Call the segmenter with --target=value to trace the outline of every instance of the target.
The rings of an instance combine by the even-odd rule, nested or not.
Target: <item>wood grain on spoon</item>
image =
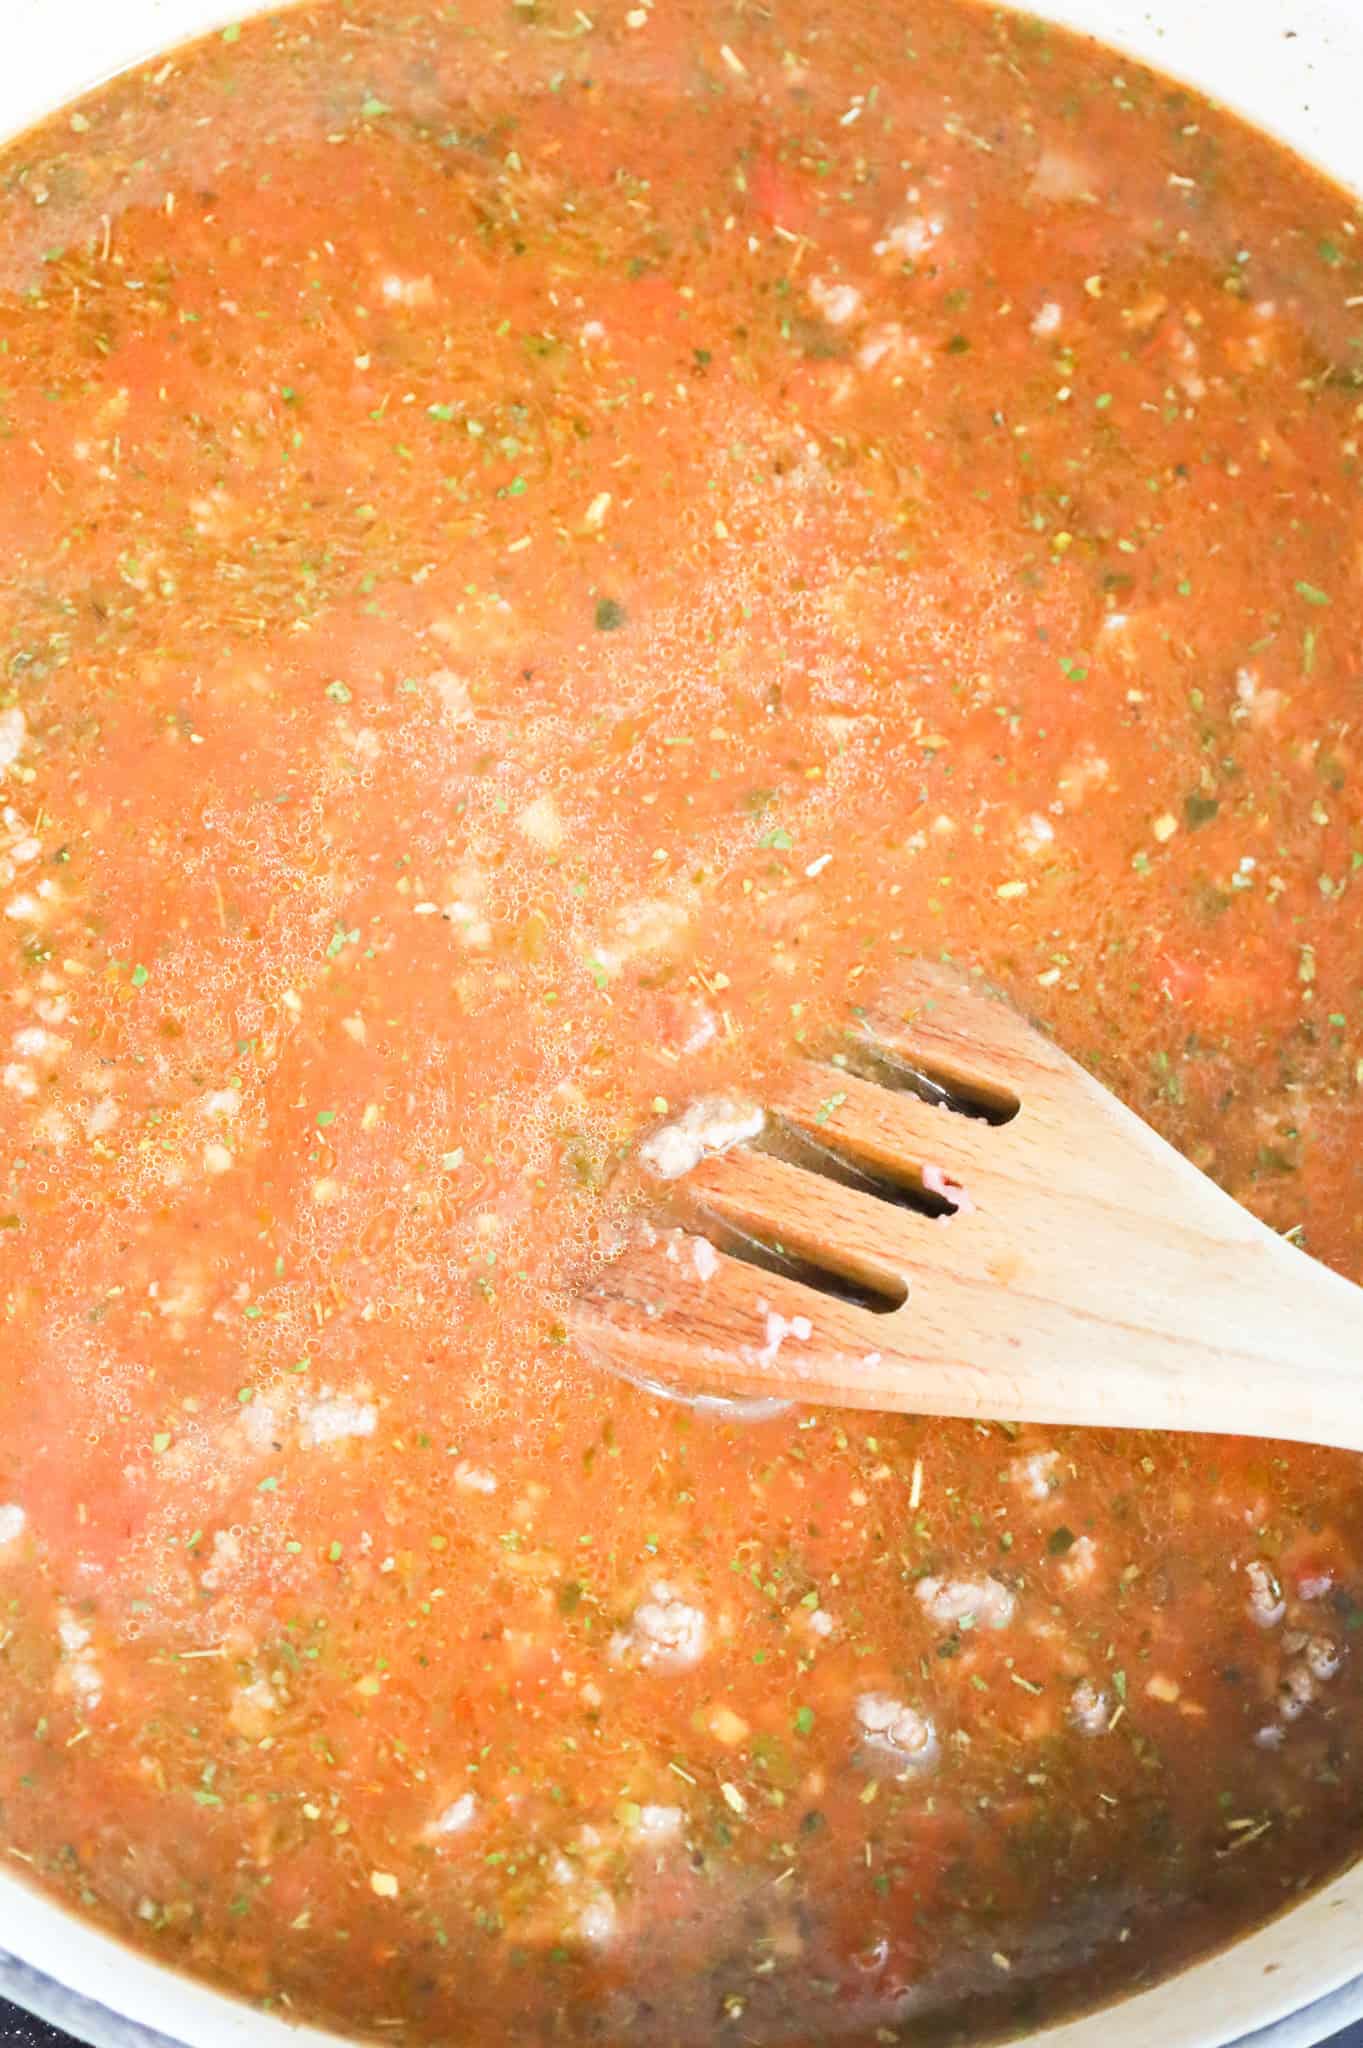
[[[960,1417],[1235,1433],[1363,1448],[1363,1293],[1277,1236],[1204,1176],[1014,1010],[952,970],[916,964],[888,987],[844,1064],[807,1062],[765,1106],[778,1150],[744,1144],[702,1160],[672,1187],[690,1226],[658,1229],[615,1261],[574,1309],[570,1332],[592,1355],[632,1375],[717,1393]]]

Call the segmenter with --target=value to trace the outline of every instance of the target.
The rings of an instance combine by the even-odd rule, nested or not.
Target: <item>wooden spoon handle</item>
[[[1232,1433],[1322,1442],[1363,1451],[1363,1293],[1285,1243],[1188,1162],[1014,1010],[950,968],[916,961],[898,973],[848,1044],[825,1063],[799,1062],[773,1091],[764,1145],[794,1147],[796,1162],[747,1145],[702,1160],[669,1190],[701,1235],[666,1231],[610,1268],[574,1313],[574,1333],[600,1356],[634,1374],[714,1391],[963,1417]]]
[[[1205,1324],[1186,1341],[1174,1330],[1120,1321],[1019,1292],[1012,1318],[998,1315],[998,1277],[939,1271],[898,1310],[881,1315],[717,1253],[697,1236],[679,1230],[624,1255],[599,1289],[576,1306],[571,1333],[588,1352],[616,1369],[714,1393],[785,1397],[799,1402],[956,1417],[1252,1435],[1363,1450],[1363,1293],[1267,1232],[1218,1275],[1227,1307],[1219,1343],[1210,1346]]]

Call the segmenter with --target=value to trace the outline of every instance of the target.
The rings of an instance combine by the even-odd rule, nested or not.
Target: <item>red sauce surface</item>
[[[760,1088],[902,958],[946,953],[979,966],[1233,1194],[1353,1277],[1363,1277],[1358,705],[1363,556],[1358,454],[1363,284],[1353,203],[1258,136],[1124,59],[949,0],[885,9],[354,3],[251,23],[116,83],[0,153],[0,922],[3,1379],[0,1398],[0,1838],[35,1879],[150,1950],[280,2009],[395,2039],[784,2043],[981,2038],[1140,1984],[1270,1913],[1353,1853],[1363,1775],[1363,1528],[1356,1458],[1293,1447],[796,1413],[756,1426],[709,1418],[604,1377],[556,1338],[565,1299],[627,1221],[615,1169],[645,1130],[717,1087]]]

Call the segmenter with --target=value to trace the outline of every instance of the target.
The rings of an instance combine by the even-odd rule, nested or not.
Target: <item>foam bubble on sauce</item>
[[[27,1514],[21,1506],[12,1503],[0,1506],[0,1550],[4,1550],[15,1544],[23,1533],[27,1525]]]
[[[242,1548],[240,1539],[231,1529],[215,1532],[208,1565],[201,1575],[201,1585],[211,1591],[220,1589],[230,1577],[242,1559]]]
[[[1271,1566],[1265,1560],[1255,1559],[1245,1566],[1245,1572],[1249,1587],[1246,1605],[1251,1618],[1259,1628],[1267,1630],[1278,1626],[1286,1615],[1286,1605],[1278,1579]]]
[[[618,1916],[614,1901],[605,1893],[585,1905],[577,1918],[577,1932],[582,1941],[593,1947],[608,1946],[617,1932]]]
[[[380,281],[380,295],[385,305],[401,307],[405,310],[424,310],[436,305],[436,294],[433,279],[429,273],[418,276],[411,276],[389,271]]]
[[[286,1395],[283,1389],[271,1389],[257,1395],[253,1400],[242,1407],[236,1421],[240,1432],[255,1450],[263,1452],[270,1450],[283,1431]]]
[[[7,771],[19,758],[27,739],[27,727],[24,712],[17,707],[10,707],[0,712],[0,773]]]
[[[855,1703],[855,1723],[866,1747],[878,1761],[891,1764],[905,1774],[931,1769],[940,1758],[940,1744],[932,1721],[916,1709],[884,1693],[868,1693],[860,1696]]]
[[[453,1475],[454,1484],[463,1491],[487,1495],[496,1494],[498,1483],[495,1474],[488,1470],[477,1466],[466,1459],[461,1459],[455,1467]]]
[[[1279,1724],[1289,1725],[1296,1722],[1317,1702],[1321,1687],[1330,1683],[1343,1667],[1344,1649],[1334,1638],[1302,1629],[1289,1629],[1281,1639],[1285,1660],[1275,1689]],[[1258,1730],[1255,1740],[1262,1746],[1276,1747],[1282,1738],[1281,1726],[1276,1730],[1271,1727]]]
[[[95,1103],[84,1118],[85,1135],[92,1140],[107,1135],[120,1122],[121,1112],[117,1104],[111,1097],[105,1097]]]
[[[229,1709],[229,1718],[237,1733],[252,1741],[259,1741],[269,1734],[272,1723],[279,1710],[280,1701],[273,1687],[266,1678],[260,1677],[234,1688]]]
[[[532,844],[546,851],[555,852],[561,848],[564,838],[564,825],[553,798],[546,794],[534,799],[520,810],[516,819],[518,831]]]
[[[1060,1455],[1056,1450],[1034,1452],[1013,1460],[1005,1468],[1005,1478],[1034,1500],[1043,1501],[1060,1489],[1059,1473]]]
[[[694,890],[686,886],[670,897],[647,897],[630,902],[617,909],[611,921],[610,936],[592,948],[592,957],[611,978],[617,977],[629,962],[667,952],[679,944],[695,918],[698,900]]]
[[[103,1695],[103,1679],[92,1644],[91,1632],[68,1606],[58,1609],[57,1633],[62,1659],[55,1682],[58,1689],[72,1695],[80,1707],[91,1710],[98,1705]]]
[[[12,1041],[14,1050],[23,1058],[59,1057],[70,1049],[69,1042],[43,1027],[29,1025],[15,1032]]]
[[[1343,1654],[1338,1644],[1331,1638],[1315,1635],[1310,1637],[1305,1647],[1304,1658],[1314,1678],[1325,1683],[1337,1675],[1342,1666]]]
[[[644,1166],[662,1180],[679,1179],[703,1160],[758,1137],[765,1126],[765,1114],[759,1104],[735,1094],[717,1094],[697,1099],[675,1118],[652,1132],[639,1146],[638,1155]]]
[[[674,1842],[681,1838],[684,1826],[684,1814],[680,1807],[657,1804],[645,1804],[640,1809],[634,1831],[647,1842],[658,1844]]]
[[[807,287],[809,300],[831,327],[849,324],[862,311],[864,297],[858,287],[813,276]]]
[[[1090,1680],[1082,1678],[1073,1690],[1068,1707],[1068,1720],[1079,1732],[1091,1736],[1106,1732],[1111,1720],[1111,1704],[1107,1694],[1094,1686]]]
[[[1097,1546],[1088,1534],[1079,1536],[1058,1561],[1057,1569],[1060,1577],[1067,1585],[1074,1587],[1086,1585],[1092,1582],[1097,1573],[1099,1555]]]
[[[704,1611],[681,1600],[670,1585],[661,1581],[654,1584],[651,1597],[636,1608],[628,1629],[615,1633],[610,1642],[610,1655],[613,1662],[630,1661],[641,1669],[673,1672],[693,1668],[705,1654],[708,1641],[708,1625]]]
[[[318,1447],[350,1438],[372,1436],[377,1426],[378,1412],[375,1404],[350,1396],[333,1394],[325,1389],[321,1397],[304,1405],[300,1415],[299,1433],[301,1442],[308,1447]]]
[[[1017,827],[1017,837],[1022,848],[1029,856],[1036,858],[1054,845],[1056,835],[1054,826],[1049,819],[1039,812],[1032,812]]]
[[[988,1575],[979,1580],[946,1580],[931,1576],[920,1579],[915,1588],[916,1597],[932,1620],[947,1627],[968,1620],[972,1625],[1000,1629],[1012,1623],[1016,1610],[1015,1595],[1003,1583]]]
[[[945,232],[945,218],[940,214],[927,214],[916,212],[904,216],[889,224],[884,234],[872,247],[876,255],[912,262],[926,254]]]
[[[433,1837],[447,1839],[466,1832],[476,1819],[478,1811],[478,1801],[475,1794],[470,1791],[461,1795],[446,1807],[428,1826],[427,1833]]]

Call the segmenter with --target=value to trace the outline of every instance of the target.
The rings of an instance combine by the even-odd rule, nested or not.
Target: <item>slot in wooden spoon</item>
[[[608,1267],[574,1308],[569,1332],[591,1355],[633,1377],[716,1393],[961,1417],[1250,1434],[1363,1449],[1363,1292],[1284,1241],[1213,1184],[1013,1009],[951,970],[918,964],[896,980],[841,1063],[808,1062],[787,1078],[761,1141],[703,1159],[670,1188],[681,1201],[686,1225],[649,1232]]]

